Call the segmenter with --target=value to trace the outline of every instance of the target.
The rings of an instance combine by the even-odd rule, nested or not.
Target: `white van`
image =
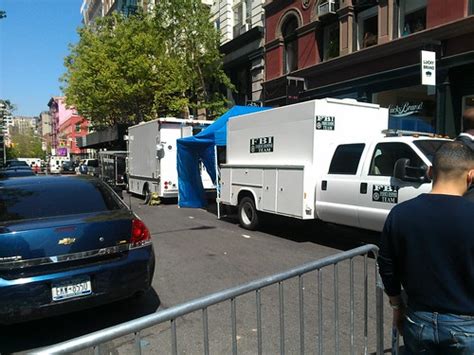
[[[64,161],[69,161],[69,158],[61,156],[51,156],[49,162],[49,172],[52,174],[60,174],[62,165]]]

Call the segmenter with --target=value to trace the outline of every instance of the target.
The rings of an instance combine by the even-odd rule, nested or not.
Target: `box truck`
[[[375,104],[361,103],[354,100],[327,99],[315,100],[233,118],[228,122],[227,155],[226,163],[221,166],[220,195],[217,202],[238,208],[238,215],[241,226],[248,229],[254,229],[258,226],[262,212],[303,219],[319,219],[323,221],[371,230],[380,231],[391,208],[396,204],[431,190],[431,182],[427,172],[435,151],[447,140],[417,133],[388,131],[388,110]]]
[[[100,151],[98,154],[99,168],[99,177],[108,184],[114,188],[125,188],[127,183],[126,176],[126,165],[127,151]]]
[[[212,121],[185,119],[168,117],[160,118],[129,127],[127,140],[128,150],[127,170],[128,190],[133,193],[145,197],[145,201],[148,202],[152,193],[157,193],[160,198],[173,198],[178,196],[178,179],[176,158],[177,154],[176,139],[193,135],[212,123]],[[201,173],[204,188],[209,190],[215,187],[205,169],[201,166]]]

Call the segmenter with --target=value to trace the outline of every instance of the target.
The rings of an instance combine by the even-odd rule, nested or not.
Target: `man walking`
[[[474,107],[469,107],[471,108],[466,109],[463,114],[463,133],[460,134],[456,139],[456,141],[460,141],[464,143],[474,150]]]
[[[464,111],[463,116],[463,132],[456,139],[456,141],[460,141],[465,144],[469,146],[474,151],[474,107],[470,107]],[[464,196],[474,202],[474,183],[468,190]]]
[[[431,172],[433,179],[433,188],[430,194],[424,194],[394,207],[387,218],[381,238],[381,245],[378,261],[381,276],[393,310],[394,321],[403,337],[407,354],[474,354],[474,203],[462,197],[468,187],[474,180],[474,151],[461,142],[446,142],[435,155]],[[408,297],[407,307],[403,304],[400,294],[402,285]]]

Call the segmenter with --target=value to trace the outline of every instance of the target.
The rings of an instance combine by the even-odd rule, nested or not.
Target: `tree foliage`
[[[45,153],[42,149],[42,143],[40,137],[34,135],[32,129],[31,132],[27,134],[22,134],[17,132],[13,132],[11,136],[12,143],[12,147],[7,147],[6,153],[7,155],[7,159],[20,158],[45,158]]]
[[[90,119],[94,128],[106,127],[119,123],[131,124],[161,116],[172,115],[180,116],[186,112],[196,113],[198,109],[206,109],[210,116],[221,114],[225,107],[226,101],[219,88],[232,87],[222,68],[222,57],[218,49],[220,35],[209,20],[209,10],[198,0],[164,0],[158,2],[153,13],[148,14],[138,13],[128,17],[118,14],[99,19],[94,25],[78,29],[80,40],[76,45],[71,46],[69,55],[65,60],[66,72],[62,78],[64,85],[63,90],[67,98],[67,103],[76,107],[80,114]]]

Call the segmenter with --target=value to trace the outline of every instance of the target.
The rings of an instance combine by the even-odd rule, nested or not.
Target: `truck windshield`
[[[418,140],[414,141],[414,143],[431,162],[433,162],[434,155],[436,152],[441,146],[442,145],[448,141],[446,140]]]

